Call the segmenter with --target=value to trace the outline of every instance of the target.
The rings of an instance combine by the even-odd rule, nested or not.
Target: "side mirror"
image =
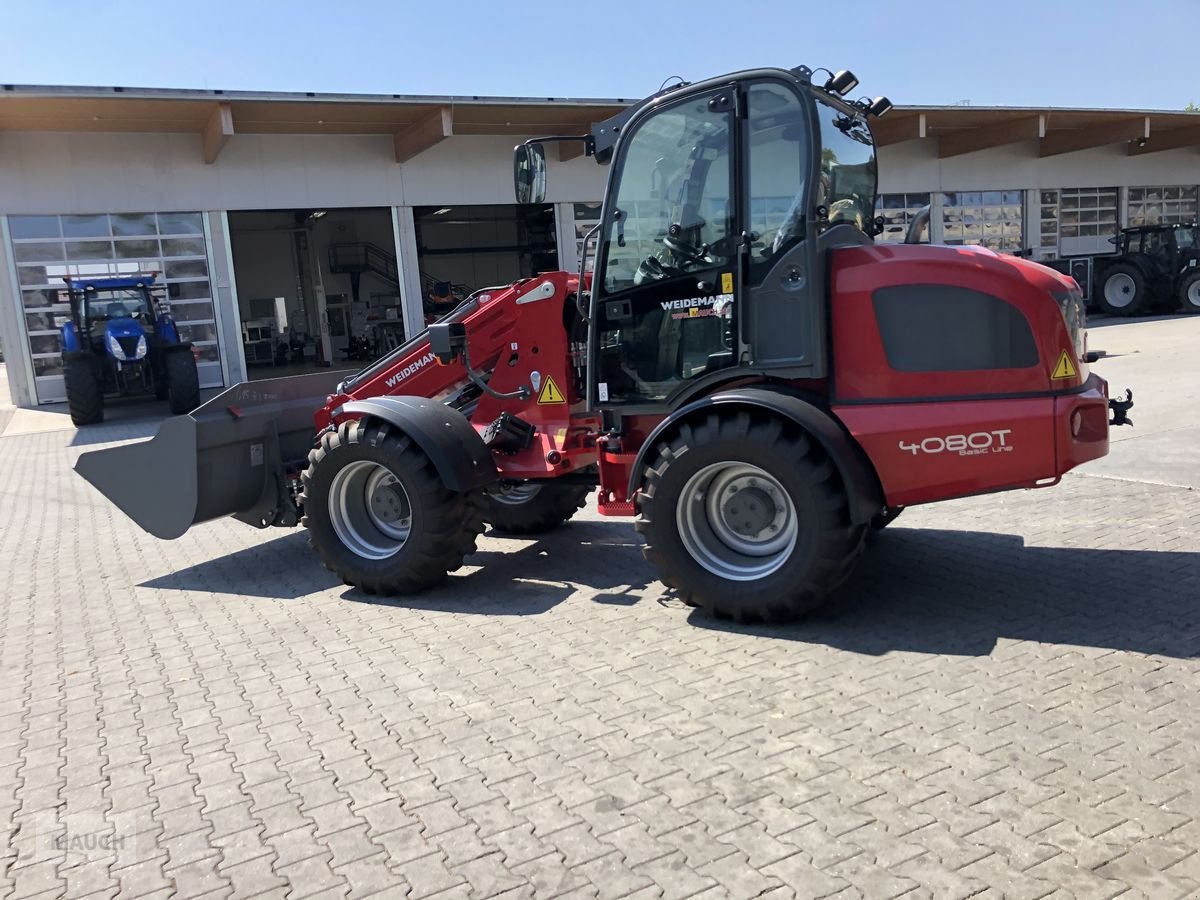
[[[546,163],[544,149],[539,142],[520,144],[514,150],[514,187],[517,204],[539,204],[545,201],[546,187]]]

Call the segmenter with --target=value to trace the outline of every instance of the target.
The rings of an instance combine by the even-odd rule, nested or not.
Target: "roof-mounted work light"
[[[848,70],[841,70],[831,75],[824,85],[825,90],[844,96],[858,85],[858,80],[854,74]]]

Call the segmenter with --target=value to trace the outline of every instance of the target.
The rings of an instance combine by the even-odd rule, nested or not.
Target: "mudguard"
[[[684,406],[662,421],[649,435],[639,451],[632,468],[627,496],[632,498],[639,487],[648,458],[661,437],[684,421],[696,417],[712,409],[726,409],[737,406],[764,409],[794,422],[819,442],[837,468],[847,491],[851,521],[856,524],[868,523],[882,510],[885,504],[883,492],[873,467],[862,450],[831,413],[821,409],[799,396],[786,390],[767,387],[747,387],[720,392]]]
[[[77,329],[73,321],[68,321],[61,326],[60,332],[63,352],[77,352],[81,350],[81,345]]]
[[[446,487],[454,491],[463,492],[484,487],[498,481],[498,473],[490,452],[479,435],[462,414],[442,403],[415,396],[384,396],[348,402],[334,413],[338,421],[345,417],[372,417],[384,420],[409,436],[429,456]]]

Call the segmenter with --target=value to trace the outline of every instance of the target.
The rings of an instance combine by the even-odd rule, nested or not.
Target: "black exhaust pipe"
[[[213,398],[189,414],[166,419],[153,439],[81,454],[74,470],[148,533],[163,539],[177,539],[195,524],[230,515],[257,527],[296,524],[296,510],[286,483],[290,469],[304,465],[315,438],[314,414],[334,391],[344,372],[319,373],[240,383]]]

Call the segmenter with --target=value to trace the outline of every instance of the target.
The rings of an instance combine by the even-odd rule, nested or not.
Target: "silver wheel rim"
[[[1192,282],[1188,287],[1186,294],[1186,298],[1189,305],[1196,309],[1200,309],[1200,279]]]
[[[507,486],[498,487],[489,492],[490,497],[503,505],[518,506],[528,502],[540,493],[543,485],[533,482],[525,482]]]
[[[1125,273],[1116,273],[1106,280],[1104,288],[1105,301],[1113,308],[1124,308],[1132,304],[1136,291],[1136,285],[1133,277]]]
[[[795,547],[798,535],[798,519],[792,499],[777,479],[759,467],[742,463],[715,463],[701,469],[688,480],[677,504],[677,527],[684,546],[694,559],[709,572],[731,581],[754,581],[774,573],[784,565]]]
[[[329,494],[329,508],[332,525],[340,541],[356,555],[366,559],[378,560],[392,557],[402,548],[410,535],[412,524],[412,507],[406,492],[394,473],[384,465],[370,461],[356,461],[342,468],[334,477]]]

